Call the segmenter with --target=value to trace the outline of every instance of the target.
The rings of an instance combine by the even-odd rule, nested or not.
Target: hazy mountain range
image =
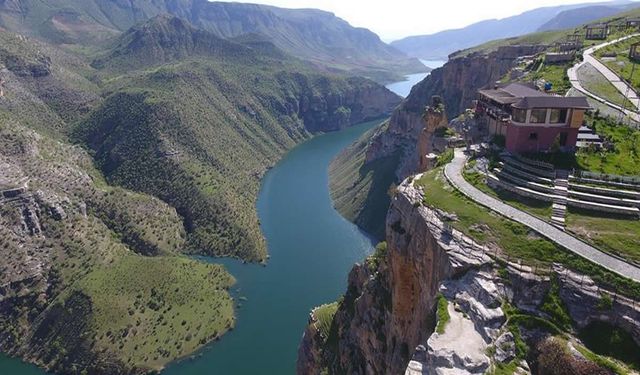
[[[518,36],[538,31],[547,31],[574,27],[594,20],[612,15],[640,5],[638,2],[620,1],[597,4],[578,4],[539,8],[514,16],[501,19],[484,20],[460,29],[446,30],[434,34],[408,37],[391,43],[396,48],[412,56],[424,59],[444,59],[453,52],[481,44],[492,40]]]

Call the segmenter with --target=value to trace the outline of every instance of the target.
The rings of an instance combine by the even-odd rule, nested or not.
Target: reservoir
[[[412,87],[424,79],[430,73],[419,73],[406,76],[406,80],[397,82],[387,85],[387,88],[404,98],[410,93]],[[424,65],[429,68],[434,69],[438,68],[445,64],[445,61],[425,60],[420,60]]]

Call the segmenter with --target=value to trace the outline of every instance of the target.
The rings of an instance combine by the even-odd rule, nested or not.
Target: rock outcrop
[[[334,374],[429,374],[433,373],[480,374],[499,364],[515,363],[519,373],[530,373],[529,365],[516,358],[516,340],[507,321],[507,313],[503,308],[506,303],[534,318],[549,318],[540,308],[555,281],[559,287],[559,296],[579,329],[595,321],[607,322],[624,329],[638,341],[640,337],[640,307],[630,300],[618,296],[606,310],[594,308],[607,292],[598,286],[589,278],[555,265],[550,276],[537,274],[534,270],[514,263],[496,263],[494,251],[479,245],[445,223],[456,218],[446,213],[421,205],[425,193],[412,184],[412,177],[398,187],[387,217],[387,254],[373,266],[370,261],[363,265],[356,265],[350,274],[347,292],[334,317],[332,337],[328,338],[329,346],[318,341],[311,325],[305,333],[301,346],[298,367],[300,374],[317,374],[322,369]],[[442,333],[434,333],[434,313],[440,293],[446,299],[450,320]]]
[[[432,168],[434,159],[431,155],[435,151],[434,137],[437,129],[448,125],[445,109],[440,97],[434,95],[430,106],[426,107],[425,112],[423,117],[425,125],[418,139],[418,172],[422,173]]]

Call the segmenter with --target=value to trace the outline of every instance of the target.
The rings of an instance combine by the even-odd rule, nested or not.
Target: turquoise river
[[[380,122],[362,123],[342,131],[317,136],[293,149],[264,177],[257,204],[257,209],[271,258],[267,266],[249,265],[233,260],[203,259],[225,265],[238,281],[231,292],[241,306],[237,310],[237,326],[219,341],[186,359],[170,365],[163,373],[174,375],[245,374],[294,374],[297,350],[312,307],[335,300],[345,291],[347,275],[353,264],[362,260],[373,250],[374,242],[354,225],[346,220],[333,208],[328,189],[328,167],[332,159],[366,131]],[[42,374],[41,370],[15,359],[0,356],[0,374],[17,374],[21,375]],[[404,81],[387,86],[401,96],[406,96],[413,85],[423,79],[427,74],[415,74]]]

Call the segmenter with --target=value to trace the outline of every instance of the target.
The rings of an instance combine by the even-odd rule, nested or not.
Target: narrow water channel
[[[166,374],[186,375],[233,374],[294,374],[297,349],[311,308],[320,304],[334,301],[344,292],[348,273],[353,264],[360,261],[373,250],[374,244],[368,236],[338,214],[333,208],[328,189],[328,167],[332,159],[361,135],[380,122],[369,122],[338,132],[318,136],[291,150],[264,178],[257,205],[258,213],[271,257],[268,266],[246,265],[234,260],[202,259],[224,264],[238,281],[231,292],[239,303],[236,328],[221,339],[190,358],[168,366]],[[44,373],[34,367],[0,355],[0,374],[36,375]],[[409,80],[387,86],[401,96],[407,96],[412,86],[427,74],[409,76]]]

